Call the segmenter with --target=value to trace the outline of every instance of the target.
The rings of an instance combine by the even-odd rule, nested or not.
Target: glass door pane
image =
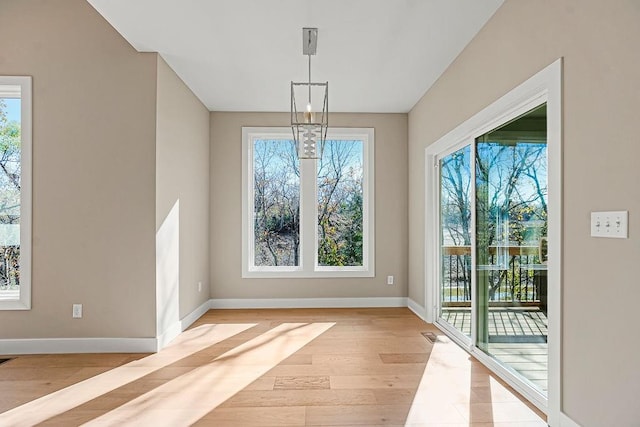
[[[471,337],[471,231],[471,146],[467,146],[439,159],[440,183],[439,199],[440,249],[440,310],[439,317],[465,336]]]
[[[546,252],[547,216],[547,173],[546,106],[543,105],[476,139],[475,153],[476,237],[476,346],[515,372],[546,394],[547,380]]]

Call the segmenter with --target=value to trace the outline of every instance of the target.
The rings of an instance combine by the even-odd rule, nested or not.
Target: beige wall
[[[562,411],[584,426],[637,426],[640,414],[637,398],[640,393],[639,345],[637,338],[637,304],[640,294],[635,266],[640,258],[639,231],[635,224],[640,207],[637,187],[640,177],[637,160],[640,156],[638,108],[640,104],[640,2],[633,0],[616,0],[611,2],[575,0],[553,0],[525,1],[507,0],[485,27],[409,114],[410,238],[409,297],[424,304],[423,204],[424,200],[424,148],[468,118],[559,57],[564,57],[563,98],[563,192],[563,314]],[[630,210],[629,240],[596,239],[589,237],[589,212],[596,210]]]
[[[32,311],[0,311],[0,338],[74,337],[155,337],[154,306],[148,302],[154,299],[155,128],[156,54],[138,54],[88,3],[82,0],[51,1],[3,0],[0,4],[0,75],[33,75],[33,264]],[[71,319],[72,303],[84,304],[84,318]]]
[[[209,299],[209,112],[159,55],[158,58],[157,95],[156,184],[156,239],[159,258],[162,262],[156,278],[158,286],[157,301],[160,307],[170,307],[172,314],[170,321],[181,319]],[[166,315],[166,311],[160,309],[157,314],[161,318]],[[177,239],[172,239],[173,231],[177,231]],[[198,291],[198,282],[202,282],[202,291]]]
[[[330,114],[331,126],[340,127],[375,127],[375,168],[376,278],[326,279],[241,279],[242,188],[241,183],[241,130],[243,126],[288,126],[289,115],[285,113],[223,113],[213,112],[211,116],[211,292],[212,298],[259,298],[406,297],[407,286],[407,114]],[[386,275],[395,275],[396,286],[386,286]]]

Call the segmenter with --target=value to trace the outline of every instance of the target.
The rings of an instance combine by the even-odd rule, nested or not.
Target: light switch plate
[[[72,317],[75,318],[82,318],[82,304],[73,304],[72,309]]]
[[[628,239],[628,211],[608,211],[606,212],[591,212],[591,237],[617,238]]]

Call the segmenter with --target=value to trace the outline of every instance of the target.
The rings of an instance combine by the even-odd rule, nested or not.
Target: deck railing
[[[489,288],[489,304],[493,306],[534,305],[546,305],[546,265],[540,264],[537,246],[517,246],[499,247],[491,246],[489,250],[488,265],[479,267],[487,273],[487,281]],[[471,299],[471,246],[442,246],[442,269],[441,296],[443,306],[469,306]],[[501,263],[496,259],[500,256]]]

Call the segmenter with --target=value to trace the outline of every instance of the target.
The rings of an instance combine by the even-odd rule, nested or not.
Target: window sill
[[[368,270],[361,268],[351,268],[353,269],[337,270],[323,270],[321,269],[313,271],[291,270],[285,270],[285,269],[276,271],[272,270],[263,270],[243,271],[242,278],[277,278],[281,279],[292,278],[309,278],[313,279],[332,278],[371,278],[375,277],[375,272],[372,270]]]

